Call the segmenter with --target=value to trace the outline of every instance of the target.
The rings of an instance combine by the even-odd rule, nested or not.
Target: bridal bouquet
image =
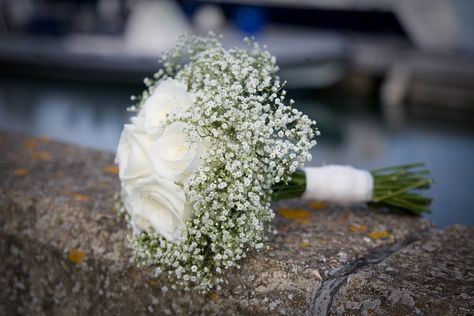
[[[367,202],[383,204],[417,213],[428,210],[429,200],[410,191],[430,185],[425,170],[413,171],[418,165],[403,166],[372,172],[357,170],[348,166],[332,166],[302,169],[305,162],[311,159],[310,150],[316,143],[314,137],[320,134],[313,121],[293,106],[293,100],[286,101],[286,92],[277,74],[278,68],[273,56],[253,41],[247,40],[247,48],[224,49],[216,36],[205,37],[188,37],[181,40],[175,48],[162,57],[163,69],[157,72],[152,79],[145,79],[146,89],[140,96],[131,98],[137,102],[129,110],[136,112],[130,123],[125,125],[118,145],[116,158],[122,187],[120,209],[133,230],[130,242],[138,263],[155,266],[157,274],[163,273],[173,280],[172,286],[187,289],[191,287],[204,292],[225,282],[225,269],[239,266],[239,262],[252,249],[263,248],[273,215],[271,200],[300,197],[342,204]]]

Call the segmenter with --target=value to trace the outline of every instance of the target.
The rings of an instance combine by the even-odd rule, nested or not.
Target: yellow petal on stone
[[[38,140],[44,143],[51,143],[51,139],[47,136],[41,136],[37,138],[39,139]]]
[[[106,181],[99,181],[98,184],[101,188],[106,188],[110,187],[110,182]]]
[[[28,170],[25,168],[17,168],[16,170],[15,168],[14,174],[15,172],[15,176],[22,177],[26,176],[28,174]]]
[[[216,292],[212,292],[210,295],[210,299],[213,301],[215,301],[217,298],[217,293]]]
[[[308,210],[304,209],[283,208],[281,208],[278,210],[281,216],[287,219],[289,219],[301,224],[309,224],[310,222],[311,214]]]
[[[389,232],[384,230],[385,231],[375,231],[370,233],[369,236],[371,239],[375,240],[383,238],[387,238],[390,235]]]
[[[71,249],[68,255],[68,260],[76,264],[80,264],[84,259],[86,254],[84,251],[77,249]]]
[[[90,199],[88,195],[80,194],[75,194],[74,196],[75,200],[81,202],[85,201],[89,201],[89,199]]]
[[[323,203],[325,202],[316,201],[312,201],[307,205],[311,208],[318,209],[322,209],[327,208],[327,204]]]
[[[352,225],[350,228],[352,232],[365,232],[367,231],[367,227],[364,225]]]
[[[111,174],[116,175],[119,173],[119,169],[118,166],[114,165],[109,165],[105,166],[103,170],[107,173]]]
[[[148,280],[148,282],[147,282],[149,286],[155,287],[159,285],[159,281],[157,279],[153,278],[153,279]]]
[[[23,144],[26,149],[30,150],[34,150],[38,145],[37,140],[33,138],[28,138],[30,139],[25,140]]]
[[[40,160],[47,161],[51,160],[51,155],[47,152],[42,151],[40,152],[36,152],[32,153],[32,159],[35,160]]]
[[[306,242],[301,242],[299,245],[299,247],[303,249],[307,249],[311,247],[311,244]]]

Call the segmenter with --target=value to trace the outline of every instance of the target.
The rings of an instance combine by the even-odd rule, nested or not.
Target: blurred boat
[[[146,76],[151,76],[160,66],[158,62],[160,53],[172,47],[179,35],[187,32],[204,33],[209,27],[224,35],[224,46],[242,46],[242,36],[253,35],[275,55],[281,68],[281,77],[290,83],[289,88],[311,89],[318,91],[378,96],[385,106],[385,111],[394,117],[401,116],[407,111],[431,114],[435,108],[443,110],[448,115],[474,119],[474,35],[474,25],[469,24],[469,10],[474,10],[474,5],[464,0],[448,2],[441,0],[402,1],[370,0],[313,0],[298,2],[285,0],[233,1],[134,1],[128,15],[123,14],[126,10],[113,9],[120,18],[111,19],[120,22],[113,32],[100,31],[100,23],[89,23],[82,12],[67,33],[59,22],[35,23],[35,33],[20,32],[16,35],[8,30],[0,34],[0,74],[64,78],[92,81],[139,82]],[[89,4],[86,8],[100,7],[101,3],[118,3],[123,5],[124,1],[98,1],[94,7]],[[99,13],[93,11],[90,15],[114,16],[103,7]],[[13,7],[23,2],[5,1]],[[49,28],[53,29],[48,36],[40,33]],[[33,2],[38,6],[47,0]],[[69,10],[69,17],[76,13]]]

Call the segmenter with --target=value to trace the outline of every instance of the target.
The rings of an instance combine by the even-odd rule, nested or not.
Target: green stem
[[[277,200],[296,198],[298,198],[302,196],[306,188],[306,177],[305,172],[301,170],[297,170],[292,176],[291,180],[286,183],[282,182],[278,183],[273,186],[273,191],[272,200],[276,201]]]
[[[421,186],[425,186],[430,184],[431,182],[428,180],[421,180],[419,181],[414,183],[397,190],[381,196],[374,198],[372,202],[377,203],[389,198],[401,195],[403,193],[409,192],[410,191],[414,189],[420,188]]]
[[[426,166],[422,163],[409,164],[378,169],[371,171],[374,179],[374,192],[371,204],[378,207],[387,207],[391,210],[403,211],[412,214],[419,215],[425,212],[430,212],[431,199],[419,194],[418,191],[422,189],[429,189],[433,181],[429,177],[430,171],[426,169],[420,169]]]
[[[415,163],[402,165],[392,166],[376,169],[372,170],[371,172],[372,174],[390,171],[395,170],[401,170],[405,169],[405,170],[413,168],[424,167],[425,165],[426,164],[422,163],[418,162],[420,163]]]

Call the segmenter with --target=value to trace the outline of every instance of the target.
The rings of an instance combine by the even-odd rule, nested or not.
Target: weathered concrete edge
[[[13,171],[12,168],[17,167],[28,167],[31,175],[36,177],[34,182],[38,195],[29,193],[31,186],[24,181],[25,177],[11,176],[4,181],[5,195],[11,199],[11,195],[17,195],[22,201],[26,197],[30,198],[32,204],[42,204],[44,209],[55,208],[53,209],[60,210],[64,203],[70,201],[74,203],[71,214],[73,215],[80,211],[86,211],[86,208],[92,208],[97,210],[104,209],[108,209],[108,203],[98,203],[102,199],[109,196],[110,191],[115,188],[114,181],[110,181],[112,176],[103,172],[102,168],[113,161],[109,156],[99,152],[76,148],[73,146],[44,141],[39,146],[36,150],[42,150],[56,154],[52,156],[52,160],[37,160],[31,159],[31,151],[21,138],[12,137],[13,141],[9,140],[5,143],[12,148],[12,155],[6,157],[5,162],[5,170]],[[277,276],[283,276],[275,286],[275,282],[269,282],[276,276],[271,273],[267,273],[268,267],[272,267],[276,263],[275,256],[263,257],[266,266],[261,267],[261,262],[258,262],[258,258],[248,261],[244,268],[254,272],[254,275],[245,288],[235,288],[238,292],[234,298],[235,300],[230,299],[224,302],[212,303],[212,305],[219,305],[223,311],[235,310],[241,314],[250,310],[256,313],[263,313],[264,309],[258,309],[258,307],[264,307],[267,312],[276,312],[275,308],[266,310],[271,305],[272,301],[265,301],[270,294],[272,290],[279,291],[278,294],[286,294],[283,290],[289,289],[288,285],[297,283],[302,286],[292,287],[290,288],[299,292],[298,295],[294,295],[295,299],[290,299],[289,296],[279,297],[277,301],[282,298],[290,304],[289,310],[298,311],[298,314],[304,313],[314,300],[319,291],[319,287],[321,280],[317,269],[319,265],[313,248],[311,256],[306,256],[304,260],[300,262],[292,262],[289,266],[282,260]],[[59,257],[59,262],[64,262],[65,264],[72,265],[72,263],[65,259],[67,255],[65,251],[79,245],[81,241],[85,241],[95,253],[96,248],[91,244],[95,242],[95,236],[85,239],[77,239],[75,243],[63,243],[64,239],[59,240],[51,235],[47,229],[44,241],[42,245],[47,246],[51,246],[50,241],[61,251],[55,253],[55,257]],[[280,238],[280,243],[290,244],[294,248],[298,249],[291,258],[288,247],[280,247],[275,253],[279,254],[280,258],[287,259],[293,259],[302,254],[300,238],[287,238],[299,234],[291,232],[291,229],[301,229],[304,225],[286,220],[285,225],[291,228],[289,233]],[[23,223],[19,223],[22,221],[13,221],[21,224],[14,226],[9,231],[21,242],[25,236],[27,245],[35,229],[31,230],[36,222],[33,218],[33,222]],[[334,232],[334,228],[324,231],[325,225],[331,226],[333,220],[332,213],[326,212],[324,216],[328,216],[323,224],[315,225],[305,233],[306,239],[311,232],[311,237],[315,237],[322,232],[324,237],[324,241]],[[74,196],[71,197],[72,192],[65,196],[58,190],[62,187],[66,187],[73,186],[72,191],[83,194],[88,194],[91,196],[89,203],[78,202]],[[52,170],[57,170],[65,172],[61,177],[50,179],[50,186],[43,189],[45,173]],[[114,266],[114,263],[119,263],[120,268],[128,268],[129,266],[124,260],[112,261],[104,263],[108,271]],[[336,265],[330,264],[326,264],[325,278],[330,277],[329,271],[335,266],[339,267],[349,261],[343,259],[344,261],[336,260]],[[387,247],[397,240],[405,239],[408,234],[404,233],[400,236],[394,235],[395,240],[385,239],[384,244]],[[77,182],[75,178],[82,173],[84,168],[92,170],[85,179],[86,180]],[[362,246],[361,249],[362,253],[354,253],[352,258],[358,258],[358,256],[374,251],[374,248]],[[260,289],[256,295],[249,297],[248,293],[256,294],[252,287],[257,281],[261,283]],[[233,276],[236,281],[232,283],[238,285],[242,284],[241,277],[246,273],[239,273]],[[375,222],[387,224],[389,217],[381,217],[374,216]],[[56,156],[71,157],[75,157],[63,164]],[[242,299],[246,299],[250,304],[240,306],[235,306],[235,301],[242,302]],[[106,187],[100,187],[99,192],[95,189],[99,189],[96,184],[102,181],[110,184]],[[52,198],[50,189],[61,195],[59,199]],[[91,215],[87,212],[87,222],[95,221],[96,217]],[[420,231],[421,226],[416,225],[407,231]],[[313,224],[322,218],[312,214]],[[343,218],[336,216],[337,223],[346,223]],[[121,246],[120,254],[129,254],[125,248]],[[76,237],[82,236],[82,232],[75,229]],[[321,246],[318,251],[323,251],[327,249],[326,246]],[[120,242],[124,241],[124,234],[120,234]],[[227,296],[231,292],[225,291],[222,296]],[[64,148],[66,155],[57,155],[57,153],[62,153]],[[11,184],[21,184],[17,192],[16,186]],[[109,218],[109,215],[105,216],[100,216],[100,219]],[[111,220],[111,224],[117,224],[116,220]],[[101,260],[95,262],[103,262],[101,257],[94,257]],[[346,243],[348,238],[343,238],[342,242]],[[257,275],[263,271],[266,276]],[[79,195],[80,200],[83,199],[85,195]],[[281,303],[277,308],[282,311]],[[290,203],[289,207],[297,207]],[[71,223],[71,217],[66,221]],[[209,302],[203,302],[203,307]],[[309,252],[306,247],[304,252]],[[311,271],[316,272],[311,276]],[[185,304],[190,304],[188,299]],[[201,302],[198,298],[195,302]],[[309,265],[313,268],[308,270]],[[80,225],[75,228],[82,228]],[[17,213],[12,216],[17,217]],[[359,218],[360,213],[355,218]],[[386,229],[385,225],[384,227],[379,229]],[[68,234],[68,231],[62,231]],[[360,235],[358,239],[362,240]],[[87,266],[90,263],[85,262]],[[69,169],[72,165],[73,169]],[[19,202],[15,198],[14,201]],[[347,237],[345,233],[343,237]],[[336,250],[341,249],[337,247]]]
[[[263,285],[261,294],[252,299],[252,305],[244,305],[240,300],[245,293],[233,293],[234,286],[221,293],[218,300],[212,299],[212,296],[188,292],[163,292],[160,285],[161,280],[156,278],[150,269],[142,269],[130,260],[118,263],[105,257],[89,256],[77,265],[68,258],[67,249],[38,239],[27,230],[0,229],[0,254],[8,256],[8,260],[0,265],[0,271],[8,273],[0,273],[7,276],[6,280],[1,280],[1,284],[11,284],[8,296],[14,297],[14,301],[10,302],[0,300],[0,314],[26,314],[41,312],[40,305],[45,306],[61,314],[67,311],[70,315],[94,312],[109,312],[117,315],[144,314],[151,314],[158,309],[166,314],[185,315],[189,312],[198,315],[221,315],[224,310],[226,315],[249,315],[247,314],[270,315],[277,311],[270,309],[271,301],[263,301],[262,305],[254,304],[259,300],[258,296],[269,297],[273,294],[267,290],[292,288],[295,295],[305,296],[294,307],[298,313],[303,313],[308,303],[311,289],[318,288],[321,281],[319,274],[313,275],[313,270],[295,272],[301,279],[313,284],[302,287],[288,287],[289,275],[275,284],[271,283],[269,288]],[[6,198],[0,207],[20,209],[31,211],[37,201],[30,197],[22,197],[22,203],[5,193]],[[257,265],[272,266],[279,263],[270,257]],[[29,288],[39,289],[49,294],[45,297],[37,297]],[[56,291],[50,291],[58,286],[70,293],[67,297],[61,292],[58,297]],[[256,283],[268,280],[274,274],[264,275],[255,278]],[[108,304],[107,297],[120,297],[120,303]],[[255,260],[250,260],[243,270],[255,268]],[[38,276],[39,281],[32,282],[32,275]],[[130,295],[134,293],[139,293],[140,300]],[[8,192],[17,198],[20,193]],[[99,274],[89,273],[96,270]],[[234,279],[240,276],[232,274]],[[19,310],[12,309],[13,305]],[[7,279],[14,274],[14,278]],[[133,276],[130,280],[127,275]],[[185,311],[185,306],[190,309]],[[284,270],[278,270],[279,274]],[[176,298],[177,293],[180,297]]]
[[[427,229],[415,232],[403,240],[388,246],[376,249],[368,254],[339,268],[335,269],[330,273],[329,278],[323,280],[320,286],[314,290],[311,300],[305,314],[306,316],[321,315],[329,315],[333,302],[339,291],[347,282],[349,276],[356,273],[361,270],[376,265],[404,248],[433,234],[440,231],[440,230],[433,228],[427,228]]]

